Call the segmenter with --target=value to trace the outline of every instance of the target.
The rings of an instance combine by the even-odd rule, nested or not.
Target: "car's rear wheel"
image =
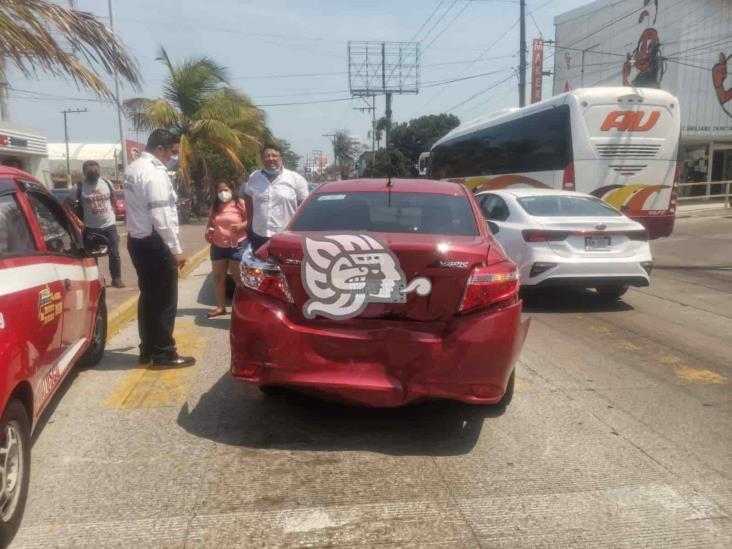
[[[497,405],[501,408],[506,408],[511,402],[513,397],[515,384],[515,369],[514,369],[508,381],[506,389],[502,398]]]
[[[104,354],[106,346],[107,330],[107,310],[104,296],[102,296],[98,306],[93,328],[90,345],[79,361],[79,365],[83,367],[91,367],[100,362]]]
[[[0,547],[7,547],[15,536],[20,524],[27,497],[30,472],[30,422],[25,407],[18,399],[10,401],[0,420]]]
[[[628,286],[620,285],[614,286],[604,286],[596,288],[597,293],[603,298],[609,300],[617,300],[627,292],[629,288]]]

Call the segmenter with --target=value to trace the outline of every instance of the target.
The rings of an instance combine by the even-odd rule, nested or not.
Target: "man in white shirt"
[[[241,189],[240,195],[246,202],[247,212],[250,212],[250,238],[254,251],[262,245],[272,236],[284,230],[294,215],[299,205],[309,194],[306,180],[296,172],[284,168],[282,151],[279,146],[271,144],[264,144],[261,154],[263,168],[252,173],[246,186]]]
[[[179,138],[173,132],[157,128],[149,136],[146,149],[125,171],[125,189],[128,242],[128,250],[137,273],[140,292],[138,304],[138,327],[140,338],[140,363],[152,362],[162,366],[188,366],[195,363],[195,358],[178,356],[173,333],[177,308],[177,269],[183,266],[185,260],[178,237],[178,218],[176,206],[177,197],[167,171],[167,164],[178,151]]]

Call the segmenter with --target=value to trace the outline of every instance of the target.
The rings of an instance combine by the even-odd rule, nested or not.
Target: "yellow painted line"
[[[532,384],[523,378],[516,377],[515,382],[515,391],[519,393],[523,393],[530,392],[533,386]]]
[[[112,393],[100,406],[107,408],[145,408],[175,406],[182,405],[187,399],[188,383],[194,367],[166,369],[147,364],[135,369],[127,373]],[[194,323],[184,323],[178,322],[174,335],[180,355],[191,355],[195,357],[200,357],[204,344],[204,338],[198,333]]]
[[[178,275],[179,278],[185,278],[199,266],[209,255],[210,247],[207,245],[199,250],[188,258],[183,268],[179,270]]]
[[[109,312],[108,321],[107,338],[110,338],[121,330],[126,325],[137,317],[137,310],[138,296],[133,296]],[[185,278],[205,260],[209,253],[209,247],[207,246],[201,249],[188,259],[184,268],[179,271],[178,278]]]
[[[723,384],[728,381],[726,377],[710,370],[690,368],[682,365],[675,366],[675,375],[679,378],[692,383],[703,384]]]
[[[592,332],[603,335],[610,335],[612,334],[612,330],[604,326],[600,325],[592,325],[589,327]]]
[[[632,351],[636,351],[641,349],[641,347],[630,341],[626,340],[620,340],[615,343],[616,347],[623,350]]]
[[[125,301],[108,314],[107,340],[117,333],[129,322],[136,318],[137,314],[137,310],[138,296],[133,296]]]
[[[655,357],[661,364],[674,367],[674,375],[678,378],[691,383],[700,384],[723,384],[729,382],[726,377],[718,373],[708,369],[692,368],[685,365],[683,359],[675,355],[667,353],[660,353]]]

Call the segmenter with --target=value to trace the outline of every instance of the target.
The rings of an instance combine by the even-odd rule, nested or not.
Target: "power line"
[[[434,30],[453,8],[457,4],[459,0],[453,0],[453,3],[448,6],[446,10],[442,13],[441,17],[436,19],[435,21],[428,31],[421,38],[420,42],[425,41]]]
[[[432,19],[442,5],[447,0],[440,0],[439,2],[430,15],[423,23],[418,30],[412,37],[409,41],[414,42],[417,37],[422,31],[425,27]]]
[[[484,89],[477,92],[466,99],[462,101],[446,111],[447,112],[452,112],[459,108],[483,94],[489,91],[502,84],[510,79],[514,76],[512,67],[512,74],[510,74],[505,78],[501,80],[494,83],[488,87]]]
[[[468,1],[463,7],[447,24],[430,42],[428,45],[423,48],[422,52],[426,51],[427,49],[431,47],[434,42],[442,36],[450,27],[466,10],[470,5]]]

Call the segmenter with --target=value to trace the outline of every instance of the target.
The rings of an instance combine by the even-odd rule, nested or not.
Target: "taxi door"
[[[30,213],[22,203],[22,199],[13,180],[0,178],[0,355],[2,362],[0,373],[0,397],[3,401],[0,405],[4,406],[11,390],[23,379],[29,379],[35,390],[61,356],[62,320],[58,305],[62,297],[62,282],[58,279],[54,266],[46,263],[40,249],[40,243],[34,236],[34,220],[26,216]]]
[[[85,268],[81,242],[63,210],[55,200],[45,193],[29,188],[26,195],[40,227],[46,250],[44,255],[46,261],[54,267],[61,285],[60,303],[54,300],[54,308],[62,317],[62,325],[61,346],[63,350],[59,374],[63,375],[85,346],[92,322],[90,306],[90,279],[98,270],[95,264]]]

